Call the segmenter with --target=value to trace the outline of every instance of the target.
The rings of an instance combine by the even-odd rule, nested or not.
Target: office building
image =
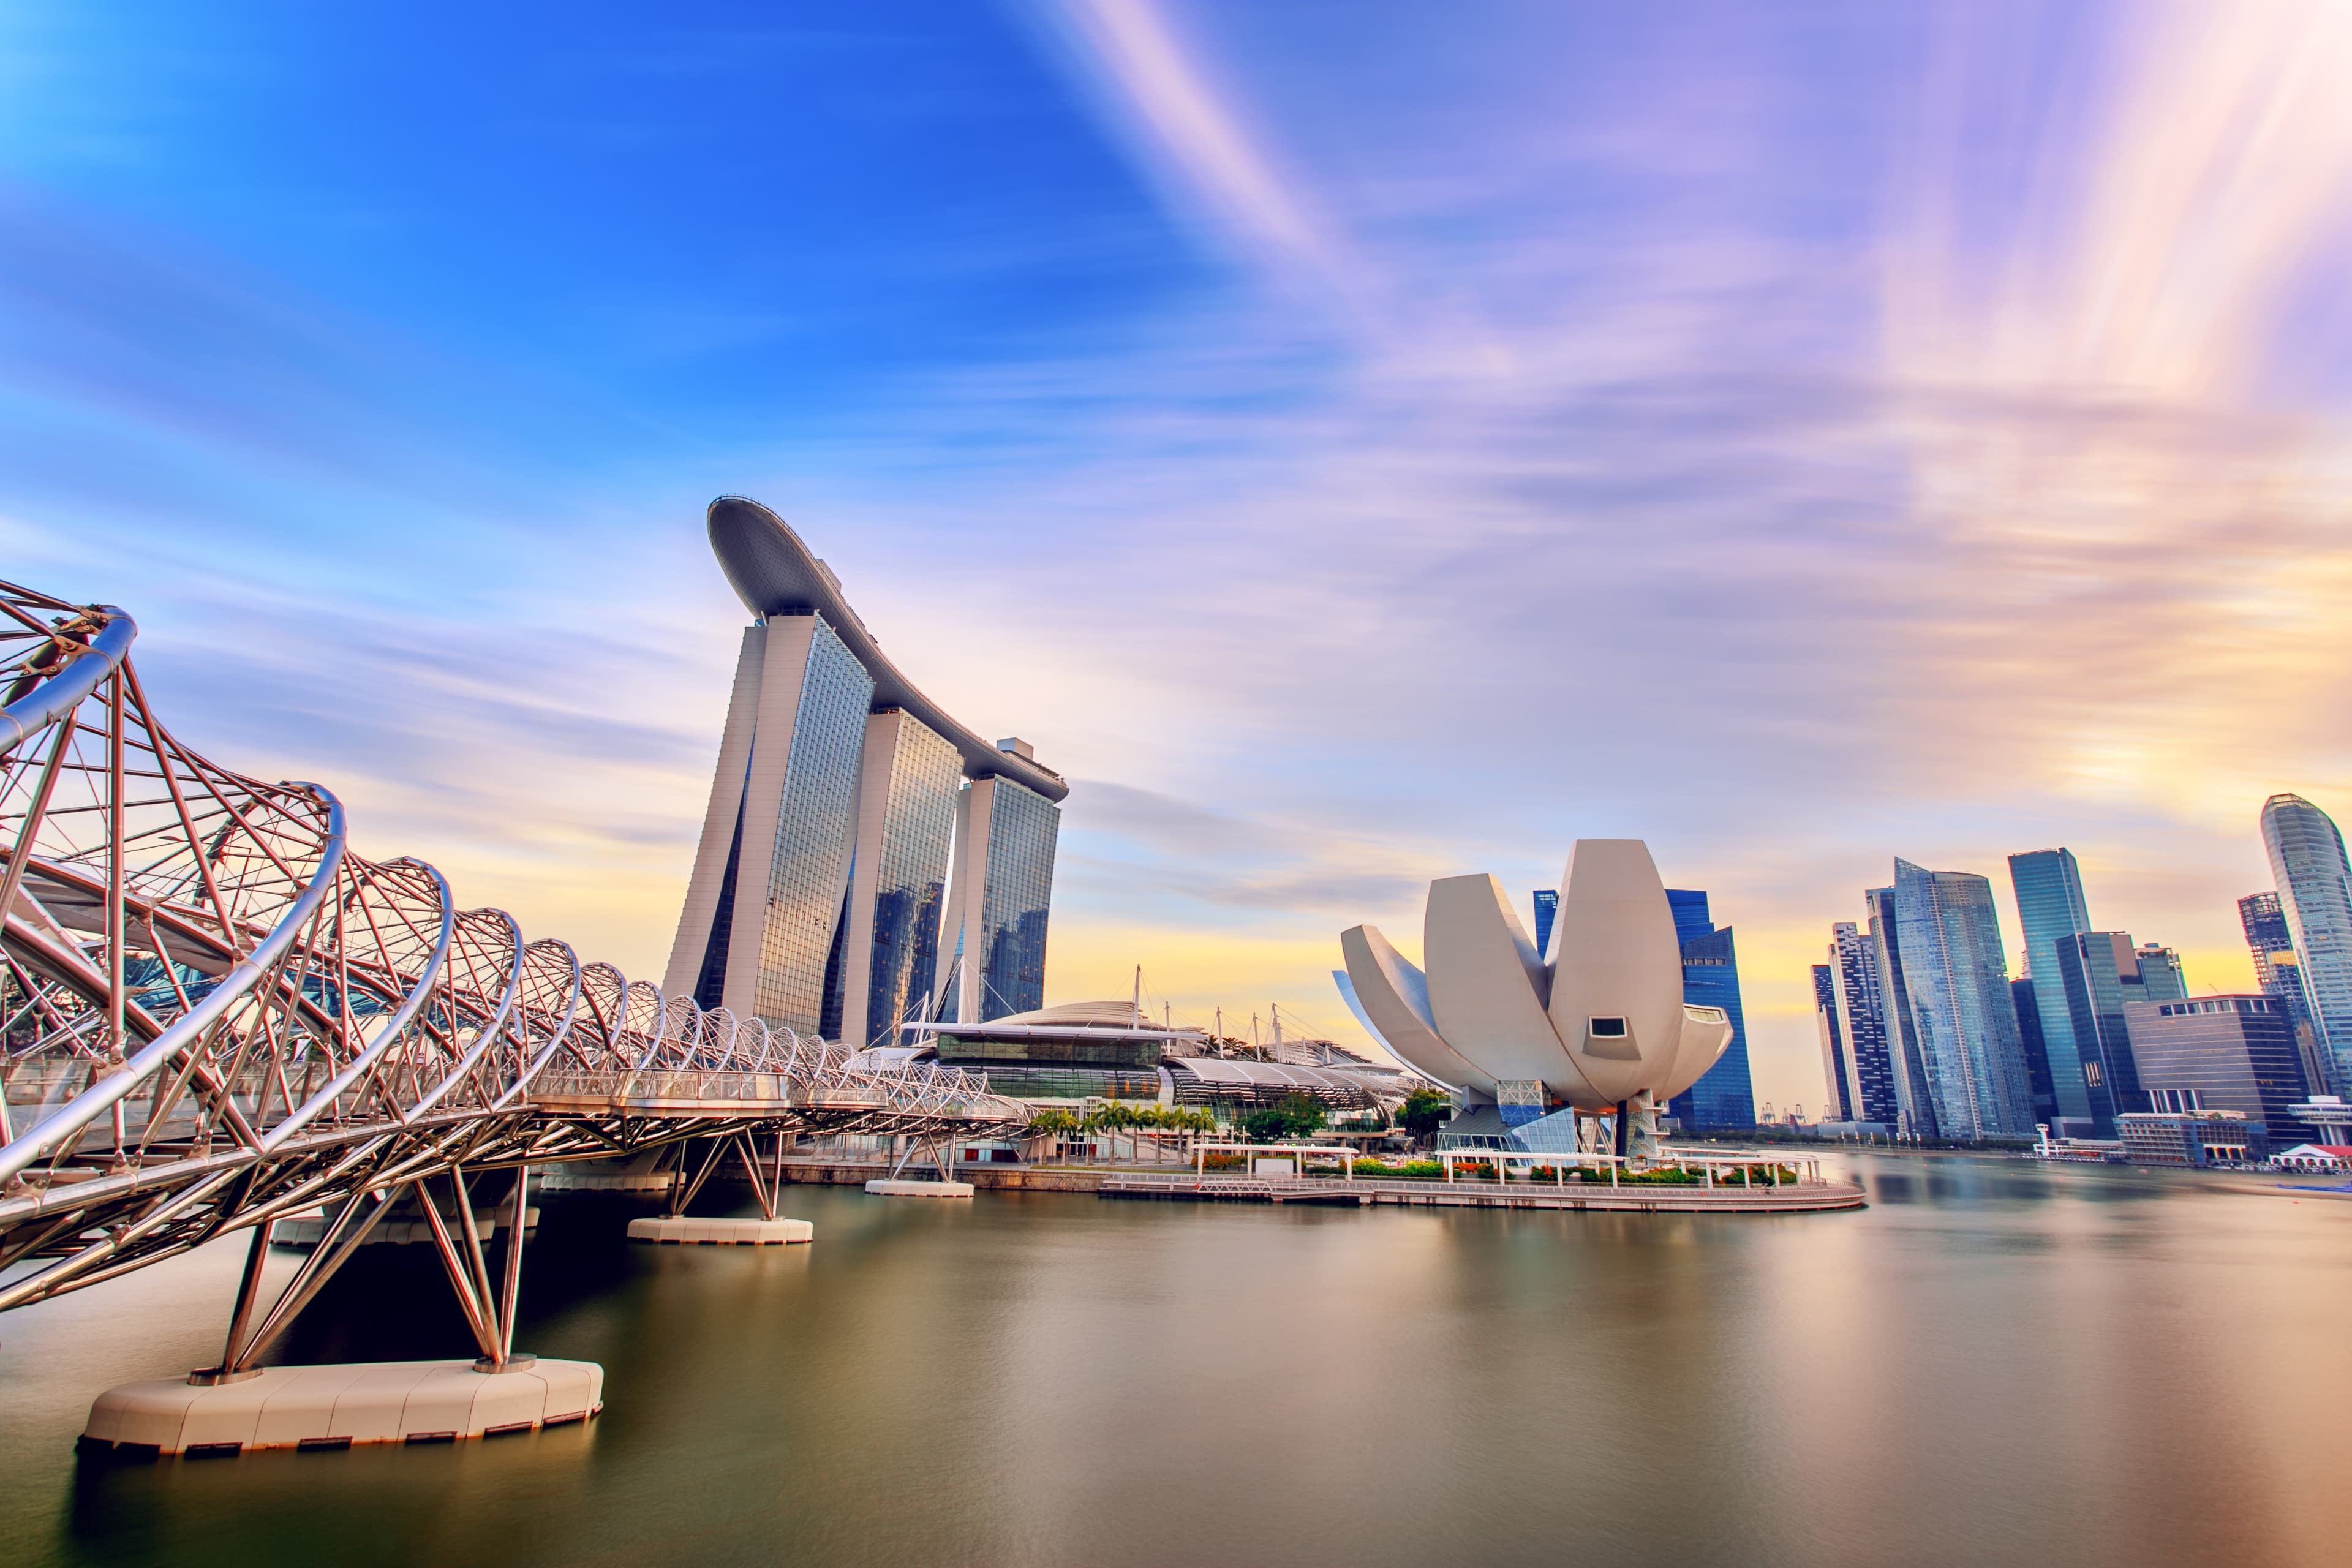
[[[2315,1140],[2316,1131],[2295,1120],[2292,1110],[2309,1092],[2294,1042],[2291,1016],[2272,997],[2257,994],[2130,1002],[2124,1008],[2139,1086],[2158,1110],[2179,1105],[2186,1094],[2199,1109],[2231,1111],[2263,1131],[2273,1147]]]
[[[2057,950],[2057,978],[2069,1018],[2084,1089],[2092,1108],[2095,1137],[2112,1137],[2116,1115],[2146,1109],[2134,1057],[2126,1007],[2149,999],[2151,976],[2159,998],[2185,994],[2177,957],[2151,943],[2146,950],[2159,954],[2144,972],[2140,953],[2128,932],[2086,932],[2063,939]]]
[[[2273,795],[2262,808],[2261,826],[2281,908],[2298,960],[2306,997],[2334,1093],[2352,1092],[2352,874],[2340,833],[2328,815],[2295,795]]]
[[[2135,950],[2135,962],[2145,1001],[2182,1000],[2189,994],[2183,964],[2177,950],[2154,942],[2146,942]]]
[[[2035,1120],[2059,1137],[2087,1135],[2090,1124],[2087,1117],[2073,1123],[2059,1117],[2039,1014],[2034,982],[2028,976],[2011,981],[2011,994],[2027,1064]]]
[[[2042,1071],[2035,1077],[2046,1080],[2052,1102],[2049,1113],[2040,1117],[2056,1136],[2090,1136],[2101,1115],[2094,1110],[2063,992],[2057,973],[2057,947],[2064,939],[2091,931],[2079,867],[2070,850],[2063,847],[2010,855],[2009,866],[2022,932],[2024,977],[2037,982],[2032,992],[2038,1024]]]
[[[1858,1120],[1853,1102],[1847,1054],[1839,1019],[1836,972],[1830,963],[1811,965],[1817,1033],[1822,1054],[1826,1088],[1822,1121],[1853,1121]]]
[[[1704,890],[1666,889],[1680,947],[1685,1005],[1721,1009],[1731,1022],[1731,1042],[1706,1073],[1671,1102],[1671,1112],[1684,1129],[1747,1128],[1757,1124],[1732,927],[1717,928],[1711,921],[1707,895]]]
[[[1531,897],[1534,920],[1535,949],[1539,957],[1548,954],[1550,933],[1558,913],[1559,895],[1556,889],[1537,889]]]
[[[1922,1064],[1940,1136],[1964,1142],[1998,1138],[2031,1139],[2034,1134],[2031,1088],[1989,880],[1970,873],[1932,871],[1900,858],[1895,860],[1895,914],[1903,971]]]
[[[1876,947],[1854,922],[1833,922],[1828,957],[1834,979],[1838,1029],[1844,1047],[1848,1082],[1841,1102],[1852,1107],[1851,1119],[1895,1129],[1901,1123],[1901,1108],[1895,1087],[1895,1063],[1892,1058]]]
[[[1921,1051],[1919,1034],[1904,971],[1900,927],[1896,916],[1896,888],[1890,886],[1864,890],[1865,921],[1881,987],[1880,1006],[1885,1026],[1896,1106],[1896,1125],[1899,1135],[1924,1138],[1942,1137]]]
[[[1055,845],[1066,785],[1023,741],[984,742],[927,699],[895,668],[843,595],[837,578],[772,511],[741,498],[721,498],[709,509],[709,536],[725,575],[756,619],[744,632],[705,820],[667,973],[667,988],[771,1026],[862,1044],[897,1045],[901,1025],[945,1003],[971,1022],[1039,1006]]]
[[[2307,1081],[2317,1087],[2328,1081],[2329,1073],[2312,1016],[2299,963],[2277,892],[2266,890],[2242,898],[2237,904],[2261,991],[2280,1005],[2294,1029],[2298,1057]]]

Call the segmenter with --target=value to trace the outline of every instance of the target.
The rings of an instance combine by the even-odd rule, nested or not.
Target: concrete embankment
[[[1848,1182],[1759,1187],[1572,1184],[1463,1182],[1295,1179],[1275,1180],[1213,1174],[1199,1180],[1190,1168],[1074,1168],[972,1164],[958,1167],[956,1177],[983,1190],[1093,1193],[1104,1197],[1415,1206],[1534,1208],[1599,1212],[1787,1213],[1852,1209],[1866,1206],[1863,1188]],[[887,1173],[883,1163],[784,1162],[785,1181],[859,1185]]]

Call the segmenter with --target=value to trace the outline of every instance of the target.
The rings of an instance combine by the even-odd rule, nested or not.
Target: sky
[[[0,28],[0,576],[132,611],[143,679],[181,736],[228,766],[332,787],[365,854],[433,860],[459,893],[647,977],[667,960],[744,616],[707,552],[701,512],[721,492],[761,498],[823,554],[902,670],[975,730],[1025,737],[1068,778],[1046,999],[1145,993],[1180,1019],[1267,1013],[1355,1039],[1329,981],[1341,928],[1370,921],[1413,954],[1430,878],[1488,870],[1523,908],[1581,837],[1637,837],[1737,934],[1759,1100],[1821,1106],[1809,967],[1895,858],[1991,876],[2018,966],[2008,853],[2064,844],[2082,859],[2094,923],[2180,948],[2193,989],[2252,984],[2233,900],[2268,885],[2256,814],[2277,790],[2352,812],[2352,6],[2336,0],[1599,5],[1580,0],[959,0],[767,5],[78,5],[20,0]]]

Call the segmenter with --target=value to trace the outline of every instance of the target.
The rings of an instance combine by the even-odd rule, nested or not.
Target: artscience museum
[[[1733,1026],[1723,1009],[1685,1004],[1681,947],[1667,894],[1645,844],[1633,839],[1584,839],[1571,851],[1546,952],[1538,952],[1493,876],[1479,873],[1433,881],[1423,920],[1423,966],[1413,965],[1375,926],[1360,925],[1342,932],[1341,987],[1366,1028],[1397,1058],[1453,1091],[1463,1109],[1454,1126],[1489,1121],[1514,1142],[1546,1151],[1592,1147],[1603,1117],[1615,1152],[1639,1160],[1655,1154],[1658,1109],[1698,1080],[1724,1055]]]

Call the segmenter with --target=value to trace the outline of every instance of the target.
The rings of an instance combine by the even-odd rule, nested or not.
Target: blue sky
[[[1761,1096],[1819,1103],[1805,966],[1895,856],[1996,877],[2008,851],[2067,843],[2084,859],[2094,920],[2183,947],[2193,984],[2245,984],[2231,900],[2264,884],[2254,814],[2277,788],[2347,809],[2347,240],[2352,238],[2352,17],[2336,3],[1459,5],[966,2],[934,5],[12,6],[0,26],[0,547],[10,576],[134,611],[146,675],[188,738],[233,765],[336,786],[369,853],[433,858],[461,892],[646,974],[665,957],[741,619],[699,535],[709,496],[751,493],[795,521],[905,669],[978,729],[1026,735],[1073,780],[1048,984],[1052,1000],[1124,991],[1130,964],[1181,1015],[1267,1005],[1341,1029],[1327,979],[1340,927],[1372,919],[1412,951],[1428,877],[1488,868],[1522,901],[1581,835],[1637,835],[1738,930]]]

